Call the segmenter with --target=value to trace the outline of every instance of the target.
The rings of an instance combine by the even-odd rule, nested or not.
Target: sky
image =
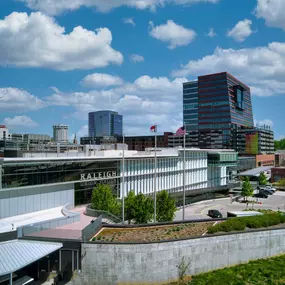
[[[52,135],[52,124],[69,124],[69,137],[88,135],[88,112],[100,110],[112,110],[124,115],[124,134],[129,135],[148,135],[150,125],[158,124],[158,133],[166,131],[175,131],[182,126],[182,83],[206,74],[227,71],[251,87],[254,119],[256,124],[271,126],[275,132],[275,140],[285,137],[284,123],[285,117],[285,20],[285,0],[102,0],[0,0],[0,123],[7,125],[10,133],[42,133]]]

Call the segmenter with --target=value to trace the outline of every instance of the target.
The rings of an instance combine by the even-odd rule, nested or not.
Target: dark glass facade
[[[93,112],[89,113],[88,122],[89,137],[94,137],[115,136],[122,136],[123,130],[123,116],[117,113],[118,112],[108,111],[99,111],[97,112]]]
[[[198,81],[196,80],[197,81],[188,82],[183,84],[183,117],[184,125],[188,134],[187,139],[187,144],[188,142],[193,146],[198,146]]]
[[[11,163],[4,163],[2,169],[2,188],[10,188],[28,186],[66,182],[75,182],[75,203],[78,204],[90,203],[92,191],[98,183],[110,184],[112,186],[113,194],[118,197],[119,193],[119,186],[120,181],[119,176],[119,161],[85,161],[60,161],[38,162],[30,162],[13,164]],[[93,180],[94,176],[97,180]]]
[[[183,84],[183,109],[184,121],[186,126],[187,132],[193,128],[198,130],[197,144],[191,144],[191,146],[196,146],[203,148],[236,149],[237,141],[237,130],[240,128],[249,128],[254,127],[253,120],[250,88],[228,73],[221,73],[199,76],[197,81],[188,82]],[[192,103],[188,103],[188,98],[185,96],[195,96]],[[191,86],[194,90],[191,95],[187,93]],[[198,90],[194,89],[197,84]],[[190,121],[194,123],[189,125]]]

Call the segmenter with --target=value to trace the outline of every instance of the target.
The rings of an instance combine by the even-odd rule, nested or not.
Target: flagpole
[[[124,225],[125,219],[125,212],[124,214],[125,208],[124,201],[125,199],[125,149],[124,151],[125,143],[125,137],[123,132],[123,151],[122,168],[122,222]]]
[[[154,223],[156,223],[156,194],[157,188],[156,190],[157,186],[157,138],[156,134],[157,130],[157,125],[155,125],[155,164],[154,181]]]
[[[185,185],[186,179],[185,168],[186,152],[186,131],[184,130],[183,140],[184,142],[183,159],[183,222],[185,219]]]

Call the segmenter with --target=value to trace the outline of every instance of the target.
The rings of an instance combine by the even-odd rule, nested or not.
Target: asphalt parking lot
[[[196,203],[190,205],[185,208],[185,219],[201,219],[210,218],[207,216],[208,210],[213,209],[219,210],[226,218],[228,211],[241,211],[247,208],[247,204],[236,202],[230,203],[230,198],[225,198],[223,199],[211,200],[203,201]],[[253,204],[255,209],[268,209],[285,211],[285,192],[278,191],[266,199],[258,198],[258,202],[260,202],[263,204]],[[180,209],[176,214],[175,221],[182,220],[182,209]],[[248,208],[252,208],[251,202],[248,206]],[[257,198],[252,198],[253,200],[257,200]]]

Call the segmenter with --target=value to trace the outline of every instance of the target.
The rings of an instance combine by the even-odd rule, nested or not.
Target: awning
[[[9,241],[0,243],[0,276],[9,274],[14,272],[29,265],[38,260],[54,252],[63,247],[62,243],[43,242],[27,240],[13,240]]]

